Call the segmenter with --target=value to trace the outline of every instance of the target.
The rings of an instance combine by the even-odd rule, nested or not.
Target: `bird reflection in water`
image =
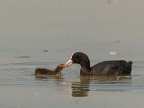
[[[71,95],[74,97],[87,97],[88,95],[90,80],[91,79],[84,77],[80,77],[80,82],[72,82],[71,89]]]
[[[56,82],[55,84],[59,84],[58,85],[63,83],[64,81],[65,83],[65,80],[62,74],[58,74],[60,75],[43,75],[35,76],[35,80],[44,81],[53,81],[53,79],[55,83]]]
[[[80,78],[80,82],[72,82],[71,87],[71,96],[74,97],[86,97],[88,96],[88,92],[91,91],[125,91],[125,88],[121,87],[123,88],[116,87],[119,86],[125,86],[125,84],[128,84],[128,86],[131,85],[131,76],[115,76],[109,77],[111,76],[107,77],[99,76],[100,77],[96,76],[81,76]],[[107,88],[108,87],[110,88]]]
[[[131,87],[128,87],[132,85],[131,82],[131,76],[82,76],[77,79],[79,81],[71,81],[73,82],[66,81],[68,80],[64,78],[63,75],[54,75],[50,76],[42,76],[36,77],[36,80],[45,81],[52,81],[56,82],[52,84],[57,84],[55,85],[58,91],[59,90],[63,90],[67,89],[68,86],[70,86],[70,95],[73,97],[87,97],[89,93],[90,92],[94,92],[99,91],[104,92],[102,91],[111,92],[121,92],[126,91]],[[43,83],[38,83],[38,84],[43,86]],[[45,84],[47,85],[48,83],[44,83],[45,86]]]
[[[63,76],[60,74],[56,75],[39,75],[34,77],[37,79],[49,79],[47,78],[52,79],[62,79]]]

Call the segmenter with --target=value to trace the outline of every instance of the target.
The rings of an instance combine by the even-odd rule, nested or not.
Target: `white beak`
[[[66,64],[64,65],[67,67],[68,67],[74,62],[72,60],[68,60]]]

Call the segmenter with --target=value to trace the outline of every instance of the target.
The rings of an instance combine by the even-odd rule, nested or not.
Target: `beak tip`
[[[68,67],[72,64],[72,60],[70,60],[64,65],[67,67]]]

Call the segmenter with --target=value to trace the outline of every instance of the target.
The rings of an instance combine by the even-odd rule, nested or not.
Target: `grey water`
[[[0,108],[56,108],[60,107],[67,108],[72,108],[77,107],[82,108],[86,108],[90,106],[94,107],[111,108],[143,108],[144,106],[143,102],[144,98],[144,51],[143,44],[144,40],[143,35],[144,20],[143,1],[139,0],[138,1],[132,0],[97,0],[95,1],[91,0],[87,1],[79,0],[68,1],[64,0],[51,0],[47,1],[43,0],[39,1],[31,0],[27,1],[11,0],[6,1],[2,0],[0,2],[0,45]],[[52,76],[45,78],[35,78],[34,73],[37,67],[53,69],[60,63],[66,63],[69,59],[72,53],[77,52],[78,51],[86,53],[89,57],[91,62],[91,66],[99,62],[107,60],[118,60],[122,59],[128,61],[133,61],[132,71],[132,75],[123,77],[122,76],[114,77],[94,77],[96,76],[88,77],[89,76],[81,77],[79,72],[80,66],[75,64],[63,70],[61,76]]]

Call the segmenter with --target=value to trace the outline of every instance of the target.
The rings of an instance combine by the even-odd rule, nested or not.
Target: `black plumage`
[[[95,65],[91,67],[90,66],[90,61],[87,55],[81,52],[75,52],[77,53],[73,53],[70,60],[66,63],[66,66],[68,66],[72,64],[72,63],[76,63],[81,65],[80,74],[83,75],[90,75],[88,76],[92,75],[90,76],[94,75],[101,76],[118,75],[131,75],[132,65],[132,61],[127,62],[124,60],[117,60],[109,61],[105,61],[98,63]]]

